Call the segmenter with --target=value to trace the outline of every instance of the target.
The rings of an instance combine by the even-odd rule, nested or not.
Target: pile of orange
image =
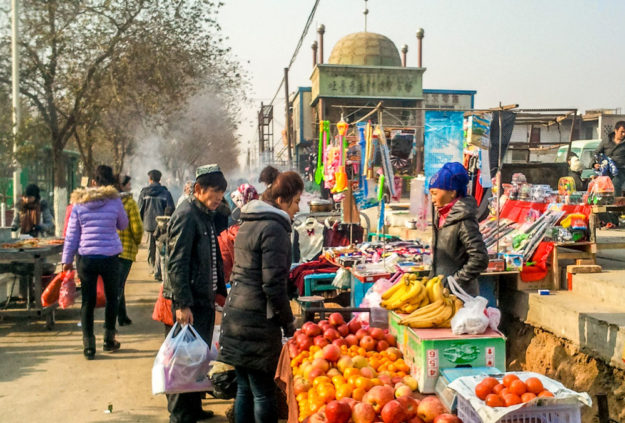
[[[380,352],[374,351],[367,351],[363,348],[358,346],[340,346],[341,357],[348,356],[352,358],[359,356],[360,361],[364,356],[367,365],[363,367],[348,366],[340,370],[338,362],[329,362],[329,368],[325,373],[311,378],[311,373],[310,367],[315,355],[321,348],[314,345],[307,351],[303,351],[291,360],[291,364],[294,380],[300,384],[300,392],[296,391],[296,398],[299,408],[299,420],[302,421],[307,417],[315,413],[332,400],[339,400],[343,398],[352,398],[358,401],[362,400],[365,393],[375,386],[382,385],[387,381],[399,378],[404,378],[410,374],[410,367],[404,360],[400,351],[394,347]],[[301,384],[309,387],[308,391],[301,391]]]
[[[497,379],[492,377],[487,377],[475,386],[475,395],[486,403],[487,406],[494,407],[506,407],[528,402],[537,397],[554,397],[553,393],[545,389],[539,378],[531,377],[524,381],[520,380],[517,375],[509,373],[504,376],[501,382]]]

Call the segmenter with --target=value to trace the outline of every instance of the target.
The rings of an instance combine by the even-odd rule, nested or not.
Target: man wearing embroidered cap
[[[171,217],[168,228],[168,275],[163,286],[163,295],[172,300],[176,321],[180,324],[192,324],[207,344],[211,345],[215,314],[215,302],[223,307],[227,293],[223,273],[223,266],[213,222],[214,212],[220,204],[227,186],[226,180],[218,165],[212,164],[199,167],[196,171],[196,179],[192,195],[178,206]],[[211,417],[213,412],[201,410],[202,393],[197,392],[167,395],[171,423],[188,423]]]
[[[432,202],[435,209],[433,216],[432,263],[431,276],[438,275],[453,276],[467,293],[474,296],[479,295],[478,277],[488,266],[488,255],[477,220],[477,205],[475,199],[467,194],[467,186],[470,179],[465,168],[458,162],[447,163],[431,178],[429,186]]]

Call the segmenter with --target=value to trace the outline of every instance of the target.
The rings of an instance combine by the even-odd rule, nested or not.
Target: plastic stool
[[[337,273],[320,273],[318,274],[314,274],[308,275],[304,277],[304,296],[311,296],[313,292],[326,291],[336,290],[337,288],[331,284]],[[322,283],[330,281],[328,283]]]

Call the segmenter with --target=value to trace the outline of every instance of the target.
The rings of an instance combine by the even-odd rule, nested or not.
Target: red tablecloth
[[[512,200],[507,200],[500,212],[500,219],[509,219],[519,223],[524,223],[531,210],[536,210],[542,214],[548,208],[549,204]],[[563,205],[561,209],[568,214],[575,213],[583,213],[587,220],[592,210],[590,205]]]
[[[542,279],[548,274],[547,261],[549,256],[554,247],[553,242],[541,242],[537,250],[531,259],[535,264],[534,266],[523,266],[520,276],[523,281],[528,282],[537,281]],[[549,204],[512,200],[508,200],[504,205],[500,213],[500,218],[513,220],[518,223],[524,223],[529,213],[533,210],[543,213],[548,209]],[[562,209],[566,214],[577,213],[583,213],[586,217],[586,224],[588,224],[588,218],[591,212],[591,206],[587,205],[563,205]]]
[[[290,359],[287,345],[285,344],[282,349],[274,380],[278,386],[286,395],[286,400],[288,408],[288,423],[298,423],[298,418],[299,408],[293,388],[293,379],[292,370],[290,364],[291,359]]]

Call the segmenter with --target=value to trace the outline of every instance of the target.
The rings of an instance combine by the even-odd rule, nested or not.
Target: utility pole
[[[293,164],[292,155],[291,129],[290,108],[289,96],[288,79],[288,75],[289,69],[287,66],[284,70],[285,101],[286,123],[286,133],[288,154],[288,158],[289,168],[292,168]]]
[[[13,163],[14,167],[13,178],[13,199],[14,213],[17,213],[17,205],[18,199],[21,193],[20,180],[21,169],[17,160],[17,137],[21,119],[19,95],[19,61],[18,38],[18,16],[19,0],[12,0],[12,114],[13,154]]]

